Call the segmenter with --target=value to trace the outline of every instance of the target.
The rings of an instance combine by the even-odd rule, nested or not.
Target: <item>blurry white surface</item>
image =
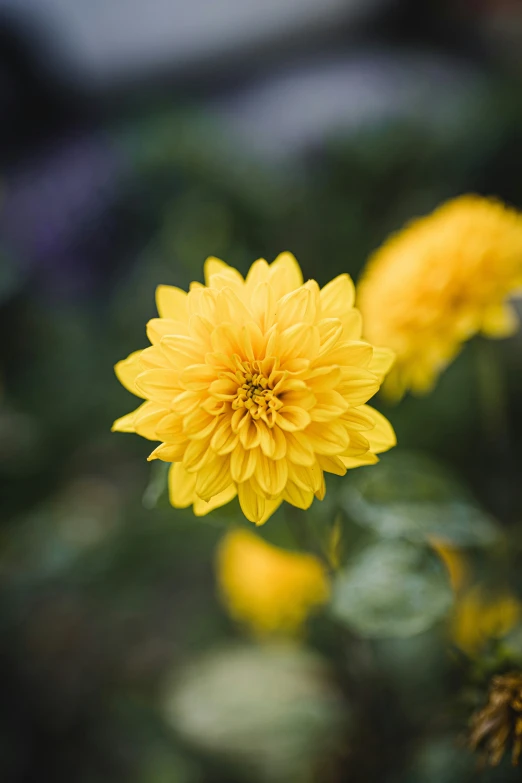
[[[275,75],[215,103],[214,110],[227,135],[246,148],[268,157],[295,156],[329,138],[368,126],[407,119],[424,122],[435,129],[462,122],[483,98],[485,85],[483,77],[476,70],[449,59],[445,60],[438,54],[404,52],[376,49],[362,54],[320,61]]]
[[[96,82],[110,82],[134,73],[142,74],[159,67],[186,67],[227,54],[236,49],[246,49],[275,41],[282,41],[297,34],[308,33],[313,37],[323,29],[333,28],[339,23],[353,20],[390,0],[0,0],[0,9],[26,22],[38,35],[42,35],[49,57],[57,57],[69,76]]]

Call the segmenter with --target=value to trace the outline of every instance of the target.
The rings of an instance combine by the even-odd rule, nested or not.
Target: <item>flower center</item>
[[[246,408],[253,419],[263,419],[268,422],[272,423],[274,413],[282,407],[283,403],[279,400],[274,388],[274,379],[263,374],[257,360],[251,363],[246,361],[240,363],[235,375],[238,382],[237,395],[231,404],[234,410]]]

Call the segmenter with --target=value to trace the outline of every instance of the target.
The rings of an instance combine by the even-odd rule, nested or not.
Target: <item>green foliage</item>
[[[388,538],[403,537],[413,542],[421,543],[436,540],[459,546],[490,546],[500,538],[500,530],[491,516],[485,513],[453,473],[436,461],[423,454],[405,451],[400,448],[385,456],[378,465],[356,471],[347,481],[342,493],[343,506],[351,518],[360,524],[372,528],[378,535]]]
[[[444,567],[433,551],[419,547],[405,541],[383,540],[363,550],[335,577],[332,610],[334,615],[361,636],[370,638],[405,637],[423,632],[446,615],[452,603],[453,596]]]
[[[243,783],[257,779],[289,783],[371,783],[466,783],[476,779],[474,760],[455,740],[464,732],[470,711],[461,710],[456,696],[467,686],[469,673],[447,643],[452,597],[443,563],[426,544],[435,537],[460,548],[475,581],[504,586],[521,596],[520,558],[522,390],[521,336],[494,346],[506,379],[511,442],[501,459],[483,440],[471,352],[466,348],[429,397],[407,400],[385,412],[397,429],[400,446],[374,466],[329,479],[327,497],[303,514],[282,508],[258,533],[281,547],[308,549],[323,558],[334,582],[332,604],[309,624],[306,636],[292,649],[228,644],[243,633],[226,614],[215,593],[214,551],[226,526],[243,524],[237,502],[202,519],[168,506],[165,464],[145,462],[154,445],[132,435],[110,434],[111,421],[139,404],[114,378],[112,364],[146,342],[145,324],[154,314],[154,289],[159,282],[185,286],[201,278],[204,256],[217,254],[243,270],[256,258],[292,249],[308,275],[321,283],[344,271],[357,277],[369,253],[406,220],[467,189],[491,191],[522,204],[522,181],[502,152],[503,137],[519,126],[512,94],[504,102],[493,88],[491,99],[458,123],[382,125],[339,139],[301,167],[251,160],[232,147],[208,117],[166,106],[142,118],[122,119],[111,130],[114,143],[132,170],[132,182],[120,196],[125,217],[118,253],[121,269],[90,298],[67,303],[46,295],[19,272],[24,260],[0,257],[0,314],[4,331],[0,369],[0,629],[2,633],[0,735],[0,779],[15,783],[43,779],[58,783]],[[497,783],[518,777],[504,767],[483,779]],[[488,675],[508,660],[497,648],[487,663]],[[484,703],[487,685],[483,677],[477,685],[473,706]],[[521,648],[519,626],[508,641],[517,653]]]

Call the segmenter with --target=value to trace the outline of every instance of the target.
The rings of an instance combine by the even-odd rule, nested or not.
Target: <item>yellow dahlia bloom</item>
[[[286,551],[270,544],[251,532],[244,530],[235,530],[226,535],[218,549],[217,566],[217,577],[223,600],[233,618],[248,625],[257,636],[266,636],[275,634],[292,635],[298,633],[310,611],[328,600],[330,591],[328,579],[320,561],[312,555]]]
[[[396,361],[385,387],[391,397],[400,398],[407,389],[423,394],[431,389],[441,371],[454,359],[464,342],[477,333],[496,338],[510,335],[518,326],[517,318],[506,300],[522,285],[522,215],[496,201],[468,194],[448,202],[429,215],[414,221],[402,231],[392,236],[370,259],[358,290],[358,304],[363,315],[365,334],[370,341],[391,347],[396,353]]]
[[[208,258],[205,264],[206,286],[193,282],[188,294],[176,287],[160,286],[156,295],[159,317],[148,322],[147,333],[152,346],[134,353],[115,367],[118,378],[130,391],[146,400],[138,409],[113,423],[113,430],[132,432],[161,443],[148,458],[173,462],[169,475],[170,501],[175,508],[193,505],[195,515],[202,515],[238,496],[245,517],[261,525],[284,500],[303,509],[325,494],[324,471],[344,475],[348,468],[377,462],[376,454],[395,445],[394,433],[386,418],[364,403],[375,394],[394,357],[388,349],[378,349],[361,340],[361,317],[353,307],[354,291],[351,279],[343,274],[321,289],[313,279],[304,284],[299,266],[292,255],[284,252],[269,266],[264,259],[254,262],[246,278],[217,258]]]

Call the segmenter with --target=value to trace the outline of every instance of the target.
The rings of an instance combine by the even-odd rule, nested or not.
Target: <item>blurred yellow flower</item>
[[[437,553],[444,563],[447,569],[452,588],[455,593],[459,593],[466,583],[469,576],[467,563],[460,550],[444,541],[439,539],[433,538],[430,542],[432,547]]]
[[[286,551],[270,544],[247,530],[235,530],[226,535],[219,547],[217,559],[217,575],[222,597],[232,617],[248,625],[257,636],[266,636],[274,634],[293,635],[299,632],[310,611],[328,600],[330,591],[328,579],[320,561],[312,555]]]
[[[261,525],[284,500],[303,509],[325,494],[324,471],[345,475],[347,468],[377,462],[376,454],[392,447],[396,442],[392,426],[382,415],[364,403],[375,394],[394,357],[390,349],[379,349],[361,340],[361,318],[354,306],[354,286],[348,275],[341,275],[321,289],[313,279],[304,284],[299,264],[290,253],[283,253],[269,266],[265,260],[255,261],[246,277],[216,258],[208,258],[205,264],[206,286],[193,282],[188,294],[176,287],[160,286],[156,295],[159,317],[148,322],[147,333],[152,346],[134,353],[115,366],[117,376],[126,388],[146,400],[138,409],[113,423],[113,430],[131,432],[162,443],[148,457],[173,463],[169,475],[170,501],[175,508],[193,505],[195,515],[203,515],[238,496],[245,517]]]
[[[358,303],[363,314],[365,334],[371,342],[389,346],[397,353],[396,363],[385,384],[385,391],[397,400],[409,389],[417,393],[425,393],[432,388],[441,372],[457,355],[463,343],[477,333],[496,338],[511,335],[518,325],[517,316],[506,301],[522,285],[522,215],[497,201],[468,194],[448,202],[427,216],[414,221],[402,231],[392,236],[371,258],[361,281],[358,293]]]
[[[471,570],[465,557],[459,549],[434,539],[431,544],[446,565],[455,595],[455,603],[451,619],[451,635],[455,644],[469,655],[475,654],[490,640],[503,638],[515,627],[522,617],[522,605],[516,597],[506,589],[497,590],[496,592],[488,591],[484,585],[477,584],[471,585]]]
[[[471,655],[477,652],[490,640],[503,638],[515,627],[521,617],[521,604],[512,594],[507,591],[495,594],[488,593],[483,586],[479,585],[469,589],[457,597],[452,622],[452,636],[456,645],[461,649]]]

